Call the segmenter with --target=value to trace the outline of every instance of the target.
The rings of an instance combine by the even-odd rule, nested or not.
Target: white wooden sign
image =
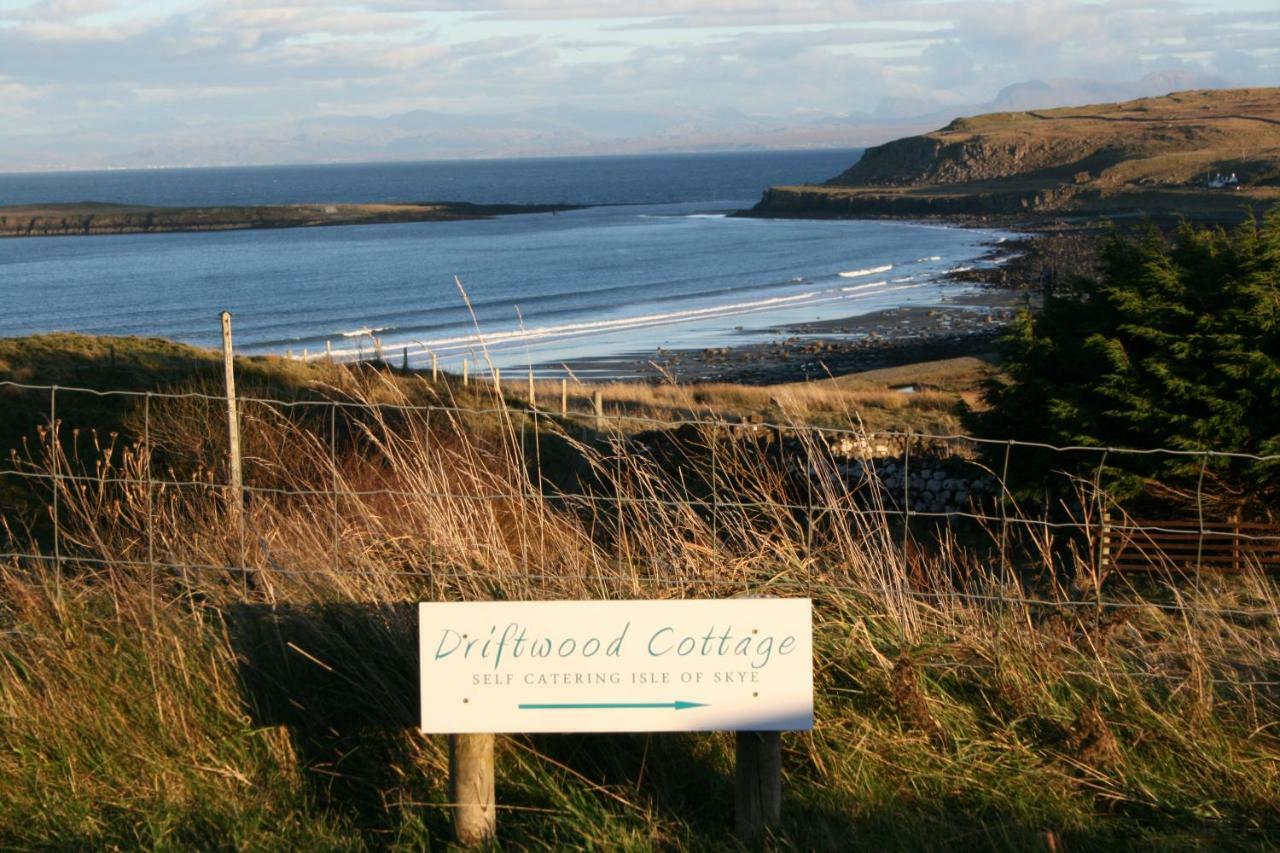
[[[419,606],[422,732],[441,734],[539,732],[705,731],[712,730],[805,730],[813,727],[811,602],[807,599],[733,599],[721,600],[423,603]]]

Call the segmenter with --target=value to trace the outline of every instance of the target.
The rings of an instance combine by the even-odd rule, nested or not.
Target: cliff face
[[[806,206],[819,213],[838,207],[848,215],[1062,211],[1106,206],[1108,199],[1129,204],[1147,192],[1224,193],[1206,188],[1206,173],[1236,173],[1247,196],[1267,199],[1280,183],[1280,88],[1185,92],[1128,102],[1052,110],[998,113],[956,120],[937,131],[890,142],[867,150],[858,163],[820,187],[772,188],[755,211],[762,214],[799,215]]]
[[[923,184],[954,184],[1041,176],[1073,178],[1080,173],[1097,174],[1137,153],[1132,141],[1098,139],[1096,134],[1070,132],[1071,128],[1020,128],[998,133],[965,131],[963,119],[938,132],[891,142],[868,150],[861,161],[827,184],[838,186],[905,186]]]

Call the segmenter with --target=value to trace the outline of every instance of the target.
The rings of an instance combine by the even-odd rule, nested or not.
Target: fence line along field
[[[0,476],[5,525],[0,585],[0,840],[11,846],[423,847],[448,839],[451,807],[444,742],[418,733],[414,602],[792,596],[814,599],[814,730],[783,736],[784,803],[774,842],[802,849],[899,848],[1263,847],[1276,843],[1280,810],[1280,615],[1271,560],[1280,532],[1246,503],[1229,512],[1206,477],[1178,503],[1136,505],[1109,492],[1109,475],[1128,455],[1186,457],[1194,466],[1273,465],[1277,457],[1175,450],[1052,446],[869,424],[809,387],[801,410],[776,391],[768,417],[728,418],[724,409],[665,391],[608,390],[594,409],[576,387],[565,415],[559,388],[420,377],[384,368],[260,361],[237,363],[242,481],[237,489],[228,467],[227,394],[205,364],[177,374],[163,391],[139,391],[111,358],[120,384],[44,384],[36,373],[2,383],[5,442],[16,448]],[[731,848],[733,737],[721,734],[509,736],[497,740],[499,839],[517,847]],[[1028,484],[1019,471],[1052,471]]]

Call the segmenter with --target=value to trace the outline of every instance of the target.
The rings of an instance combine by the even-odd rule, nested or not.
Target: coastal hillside
[[[908,215],[1048,212],[1181,214],[1212,219],[1237,217],[1244,208],[1280,200],[1280,88],[1191,91],[1119,103],[1057,109],[997,113],[957,119],[938,131],[897,140],[869,149],[858,163],[822,186],[772,187],[754,211],[766,215]]]

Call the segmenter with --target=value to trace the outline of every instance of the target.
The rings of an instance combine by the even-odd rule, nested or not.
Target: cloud
[[[336,115],[383,116],[422,108],[462,113],[499,113],[561,106],[601,111],[620,106],[652,111],[676,108],[705,116],[725,110],[781,122],[794,115],[843,116],[881,109],[898,116],[985,103],[1009,84],[1038,79],[1134,80],[1149,72],[1175,69],[1240,84],[1280,84],[1280,10],[1260,9],[1250,0],[1101,0],[651,0],[352,0],[41,0],[15,7],[0,4],[0,116],[22,115],[22,134],[103,133],[110,127],[121,143],[161,148],[174,126],[249,132],[256,122],[293,121]]]

